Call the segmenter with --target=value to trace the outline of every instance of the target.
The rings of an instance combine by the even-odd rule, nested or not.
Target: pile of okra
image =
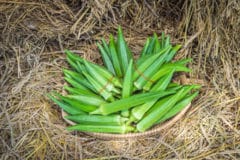
[[[65,96],[55,92],[52,92],[47,96],[52,100],[68,114],[65,118],[76,123],[66,129],[71,130],[77,130],[85,132],[97,132],[122,134],[132,132],[143,132],[158,124],[170,119],[183,109],[198,95],[199,85],[181,85],[172,81],[174,74],[181,72],[188,72],[192,71],[185,65],[192,60],[188,59],[173,60],[174,56],[181,47],[180,45],[171,46],[170,37],[162,34],[160,39],[155,33],[152,37],[147,38],[146,42],[138,58],[134,59],[132,53],[127,45],[123,35],[121,27],[119,27],[116,39],[110,34],[109,43],[105,39],[101,39],[101,43],[97,43],[104,65],[103,66],[90,62],[71,52],[66,49],[66,59],[70,66],[69,69],[63,69],[64,77],[68,85],[64,86],[64,90],[68,92]]]

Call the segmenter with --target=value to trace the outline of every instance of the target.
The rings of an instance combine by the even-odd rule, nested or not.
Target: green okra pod
[[[150,76],[151,78],[153,74],[154,75],[157,70],[159,70],[159,69],[162,65],[164,62],[168,52],[165,53],[158,59],[152,64],[143,72],[142,73],[140,77],[134,82],[135,87],[139,89],[142,89],[145,84],[149,81],[151,81],[150,78],[151,80]]]
[[[121,27],[119,25],[118,29],[117,40],[117,51],[119,55],[119,60],[121,64],[121,67],[124,75],[126,73],[129,61],[133,58],[132,55],[132,54],[129,50],[123,35]]]
[[[112,56],[108,45],[105,39],[103,37],[102,40],[103,47],[106,52],[110,58],[110,60]]]
[[[134,80],[138,79],[141,74],[148,68],[156,61],[158,60],[160,56],[167,52],[169,49],[170,51],[170,48],[166,48],[160,51],[159,52],[159,53],[151,55],[150,57],[145,59],[145,61],[144,61],[138,65],[133,75],[133,80]]]
[[[173,47],[170,52],[166,59],[166,62],[170,62],[177,52],[181,47],[181,45],[177,45]]]
[[[182,86],[180,85],[173,87],[169,87],[165,90],[175,90],[176,91],[182,88]]]
[[[170,35],[169,37],[168,35],[164,41],[164,47],[166,47],[170,45]]]
[[[107,79],[110,83],[111,82],[116,86],[121,88],[122,86],[122,85],[119,79],[110,73],[109,71],[102,67],[97,65],[94,65],[90,63],[92,66],[93,67],[95,68],[97,72]]]
[[[73,107],[57,99],[51,95],[49,94],[47,94],[48,98],[52,100],[54,102],[61,108],[66,112],[72,115],[81,114],[86,114],[85,112],[77,108],[73,108]]]
[[[89,105],[85,103],[85,104],[80,102],[80,101],[66,97],[67,96],[63,96],[57,93],[54,93],[54,96],[55,94],[58,98],[59,96],[59,99],[63,100],[63,102],[67,103],[69,105],[74,108],[78,109],[85,112],[91,112],[97,109],[97,107],[92,105]]]
[[[161,49],[160,43],[158,39],[158,37],[156,33],[154,33],[155,43],[154,49],[153,53],[155,54],[159,52]]]
[[[152,99],[152,100],[143,104],[139,106],[134,107],[131,112],[131,120],[136,121],[137,121],[141,120],[145,113],[158,101],[158,98],[154,99]]]
[[[96,78],[101,85],[105,87],[106,90],[110,92],[114,90],[114,86],[111,81],[108,80],[104,77],[96,70],[95,69],[95,68],[91,66],[88,62],[84,60],[84,65],[85,63],[86,68],[88,71],[88,72],[91,76]]]
[[[131,96],[133,89],[133,77],[132,79],[133,73],[133,60],[131,59],[124,77],[123,83],[122,94],[122,98],[126,98]],[[122,116],[128,117],[129,115],[129,110],[122,110],[121,113]]]
[[[90,113],[91,114],[100,114],[107,115],[113,113],[115,113],[119,111],[129,109],[133,107],[147,102],[153,99],[160,98],[169,95],[173,93],[173,91],[165,91],[163,92],[153,92],[145,93],[134,95],[130,97],[117,100],[111,103],[107,103],[103,104],[96,110]]]
[[[146,42],[147,43],[145,43],[140,55],[140,57],[144,57],[146,54],[146,52],[148,48],[150,41],[150,39],[148,37]]]
[[[73,62],[76,61],[83,62],[83,59],[79,56],[75,54],[68,50],[65,50],[65,54],[66,53],[68,58],[72,60]]]
[[[135,130],[135,128],[131,126],[123,125],[119,126],[99,125],[91,125],[83,124],[79,124],[77,125],[68,127],[67,130],[71,131],[76,130],[82,131],[85,132],[92,132],[109,133],[118,133],[122,134],[130,132]]]
[[[96,91],[92,86],[85,78],[83,75],[73,71],[65,69],[63,69],[63,71],[64,75],[70,79],[72,79],[74,82],[71,83],[77,82],[77,83],[82,85],[83,86],[87,89],[89,89],[89,92],[93,91],[96,92]]]
[[[127,108],[127,110],[122,110],[121,112],[121,116],[125,117],[129,117],[130,116],[130,112]]]
[[[67,59],[67,61],[73,69],[80,73],[81,73],[81,69],[80,71],[76,63],[72,61],[69,57],[65,58]]]
[[[138,120],[142,119],[142,118],[145,114],[158,100],[159,99],[154,99],[150,101],[143,104],[132,109],[131,115],[135,118],[132,119]],[[155,91],[153,92],[160,91],[164,91],[167,87],[173,75],[174,71],[173,70],[170,74],[165,77],[160,82],[158,86],[158,83],[156,87],[151,89],[151,91]]]
[[[94,87],[101,96],[106,100],[113,101],[114,99],[112,93],[107,91],[105,87],[105,86],[102,85],[98,83],[98,81],[85,72],[83,72],[83,73],[88,80]]]
[[[148,129],[153,126],[156,122],[166,114],[172,107],[188,93],[194,87],[190,86],[185,86],[187,87],[184,87],[175,94],[173,95],[163,103],[163,99],[161,102],[161,100],[154,105],[149,112],[137,125],[137,130],[141,132],[142,132]]]
[[[133,72],[133,60],[131,59],[124,77],[123,83],[122,94],[122,98],[126,98],[130,96],[132,92],[133,88],[133,76],[132,78]]]
[[[101,98],[91,96],[83,95],[66,95],[66,97],[76,100],[77,100],[82,103],[95,106],[101,106],[99,105],[103,104],[107,102],[105,101]]]
[[[169,74],[165,76],[156,83],[151,89],[151,91],[161,91],[165,90],[168,86],[172,78],[175,71],[176,70],[172,70]],[[146,87],[145,85],[145,90],[149,90],[150,88],[151,87]]]
[[[118,53],[116,48],[114,39],[112,35],[110,35],[109,47],[111,55],[112,55],[112,60],[116,75],[119,77],[122,77],[123,75],[121,66],[121,62],[119,56],[120,58],[119,51]]]
[[[81,124],[98,125],[122,125],[129,119],[127,118],[122,117],[119,115],[110,115],[106,116],[98,115],[73,115],[71,116],[67,116],[63,117],[74,122]]]
[[[95,93],[84,90],[77,88],[70,87],[68,86],[64,86],[64,89],[70,93],[71,94],[75,94],[86,95],[97,96]]]
[[[161,47],[164,48],[165,46],[165,36],[164,32],[162,32],[161,39]]]
[[[156,40],[154,36],[150,39],[149,45],[146,52],[146,55],[153,54],[154,49],[155,45],[155,42]]]
[[[84,90],[87,92],[92,93],[88,88],[77,82],[71,78],[67,77],[64,77],[65,80],[74,87],[79,89]]]
[[[119,87],[121,87],[121,84],[118,78],[114,77],[109,71],[102,67],[93,63],[89,62],[90,64],[91,65],[101,74],[109,80],[110,78],[114,84],[115,85]],[[78,69],[80,65],[80,68],[82,68],[80,71],[80,73],[83,71],[87,72],[86,71],[86,69],[82,67],[81,67],[81,63],[82,64],[84,63],[82,58],[75,54],[67,50],[65,51],[67,55],[71,60],[76,61],[77,65],[78,63]]]
[[[179,102],[169,111],[160,119],[157,122],[157,124],[163,122],[168,119],[174,116],[178,113],[185,107],[189,104],[190,104],[193,99],[198,95],[198,92],[196,92],[191,95],[186,96],[186,98],[185,98]]]
[[[111,73],[115,75],[115,71],[110,57],[109,56],[107,52],[103,47],[103,46],[98,43],[97,44],[97,45],[100,51],[101,55],[103,59],[103,61],[105,65]]]
[[[154,75],[150,77],[149,81],[145,84],[145,88],[150,88],[154,82],[155,82],[164,76],[169,73],[173,70],[175,70],[175,72],[190,72],[191,70],[183,65],[182,64],[172,63],[167,63],[163,65],[158,71],[154,73]]]

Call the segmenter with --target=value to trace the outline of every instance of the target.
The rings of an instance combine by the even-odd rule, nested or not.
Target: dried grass
[[[240,155],[240,52],[240,4],[238,0],[226,1],[228,0],[218,1],[203,0],[199,1],[185,0],[165,0],[149,2],[145,0],[141,2],[133,1],[106,1],[102,0],[82,1],[73,0],[49,1],[7,1],[1,0],[0,5],[0,96],[0,151],[1,159],[204,159],[239,159]],[[177,57],[190,57],[195,59],[190,66],[194,70],[189,76],[191,80],[200,79],[203,83],[203,88],[198,99],[193,103],[193,107],[186,117],[169,130],[165,130],[157,136],[123,141],[106,141],[87,136],[80,133],[70,133],[65,130],[66,123],[60,117],[60,113],[56,106],[44,96],[50,90],[61,90],[62,82],[61,67],[66,66],[63,49],[67,48],[73,50],[88,59],[101,64],[100,56],[95,45],[96,41],[116,31],[118,24],[123,26],[124,32],[130,45],[135,54],[139,52],[146,38],[154,32],[160,33],[163,31],[172,36],[174,43],[180,43],[185,45]]]

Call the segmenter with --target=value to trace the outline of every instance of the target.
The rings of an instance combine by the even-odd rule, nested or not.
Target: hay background
[[[240,155],[240,46],[240,2],[236,0],[213,1],[209,0],[162,0],[149,2],[145,0],[141,1],[116,1],[92,0],[88,1],[70,0],[48,1],[38,0],[32,1],[0,0],[0,123],[0,159],[137,159],[239,159]],[[70,133],[65,130],[66,124],[61,117],[59,109],[45,97],[46,93],[52,90],[61,90],[63,79],[61,73],[61,68],[66,65],[63,49],[71,49],[84,57],[97,63],[102,63],[95,44],[102,36],[106,38],[111,33],[115,33],[118,25],[122,26],[128,43],[135,54],[139,53],[147,36],[152,35],[154,31],[159,34],[163,31],[172,36],[173,43],[182,43],[184,47],[177,57],[190,57],[195,59],[190,66],[194,70],[189,76],[191,80],[199,79],[203,85],[200,96],[194,102],[191,110],[186,117],[169,129],[156,136],[130,141],[106,141],[93,138],[76,132]]]

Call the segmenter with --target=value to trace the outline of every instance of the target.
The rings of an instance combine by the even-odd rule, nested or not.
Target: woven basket
[[[180,119],[182,118],[189,108],[190,108],[191,104],[188,104],[184,109],[175,116],[169,120],[163,123],[157,125],[153,127],[149,130],[141,133],[136,133],[118,134],[101,133],[83,132],[84,133],[88,135],[92,136],[96,138],[110,140],[120,140],[136,138],[142,138],[151,136],[161,133],[159,132],[170,127]],[[77,124],[73,122],[64,118],[67,114],[68,115],[65,111],[62,110],[62,116],[65,121],[69,124],[74,125],[76,125]]]
[[[150,129],[144,132],[136,133],[118,134],[100,133],[86,132],[82,132],[93,137],[101,139],[110,140],[124,140],[136,138],[142,138],[151,136],[155,135],[160,134],[161,131],[169,128],[184,116],[185,114],[191,106],[191,103],[190,103],[180,112],[176,115],[170,119],[160,124],[154,126]],[[176,82],[180,82],[182,84],[187,84],[188,80],[185,75],[180,76],[182,77],[178,77]],[[65,121],[69,124],[72,125],[76,125],[76,123],[64,118],[64,117],[68,115],[65,111],[62,110],[62,116]],[[66,91],[64,90],[62,92],[64,96],[66,93]]]

